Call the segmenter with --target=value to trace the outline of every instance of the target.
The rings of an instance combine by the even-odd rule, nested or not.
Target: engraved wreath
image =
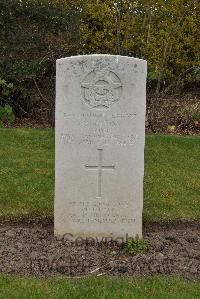
[[[91,71],[90,73],[86,75],[81,84],[83,98],[84,100],[90,107],[100,109],[106,109],[110,107],[119,100],[121,95],[122,89],[122,84],[118,76],[113,72],[112,71],[104,72]]]

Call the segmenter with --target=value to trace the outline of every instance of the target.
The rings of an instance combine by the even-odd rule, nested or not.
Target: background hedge
[[[9,102],[17,116],[33,115],[52,119],[54,107],[55,60],[61,57],[80,54],[105,53],[125,55],[142,58],[148,60],[148,77],[154,92],[173,92],[177,90],[187,89],[199,77],[199,50],[200,44],[198,32],[199,26],[199,0],[140,0],[136,1],[128,0],[119,1],[75,0],[71,1],[67,0],[0,0],[0,47],[1,51],[0,70],[0,79],[4,79],[8,83],[13,83],[14,87],[12,97],[4,97],[1,90],[1,105]]]

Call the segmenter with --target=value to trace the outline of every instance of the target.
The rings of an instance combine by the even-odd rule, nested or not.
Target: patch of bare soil
[[[155,224],[144,230],[144,238],[150,240],[150,245],[147,252],[135,255],[127,254],[121,245],[115,243],[81,242],[71,242],[68,240],[55,240],[53,233],[53,225],[31,224],[17,224],[13,225],[3,224],[0,227],[0,272],[14,273],[42,277],[51,276],[56,274],[60,274],[73,277],[108,274],[115,276],[132,276],[136,277],[157,274],[178,275],[190,279],[200,280],[200,223],[196,222],[192,223]]]
[[[28,117],[30,118],[16,118],[14,123],[4,123],[4,127],[9,128],[42,128],[40,129],[48,128],[52,128],[53,126],[53,124],[49,121],[45,119],[40,118],[38,121],[38,119],[33,117]]]
[[[175,95],[167,98],[161,97],[149,96],[147,100],[146,123],[146,132],[157,132],[173,134],[182,135],[200,135],[200,100],[199,96],[193,97],[187,94],[181,97],[180,98],[180,94],[177,98]]]

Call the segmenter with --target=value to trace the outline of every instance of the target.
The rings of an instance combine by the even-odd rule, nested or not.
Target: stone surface
[[[80,237],[91,237],[100,239],[104,237],[119,238],[142,235],[143,182],[144,163],[146,74],[146,61],[134,58],[110,55],[88,55],[65,58],[57,60],[56,109],[56,153],[55,202],[55,236],[61,236],[68,233],[75,238]]]

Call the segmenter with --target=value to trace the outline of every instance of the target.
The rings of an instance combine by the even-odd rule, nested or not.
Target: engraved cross
[[[101,198],[102,196],[102,171],[105,170],[114,170],[115,168],[115,166],[113,165],[107,166],[103,165],[103,149],[98,149],[99,158],[99,162],[98,165],[90,166],[92,165],[85,165],[85,168],[88,170],[98,170],[98,188],[97,197]]]

